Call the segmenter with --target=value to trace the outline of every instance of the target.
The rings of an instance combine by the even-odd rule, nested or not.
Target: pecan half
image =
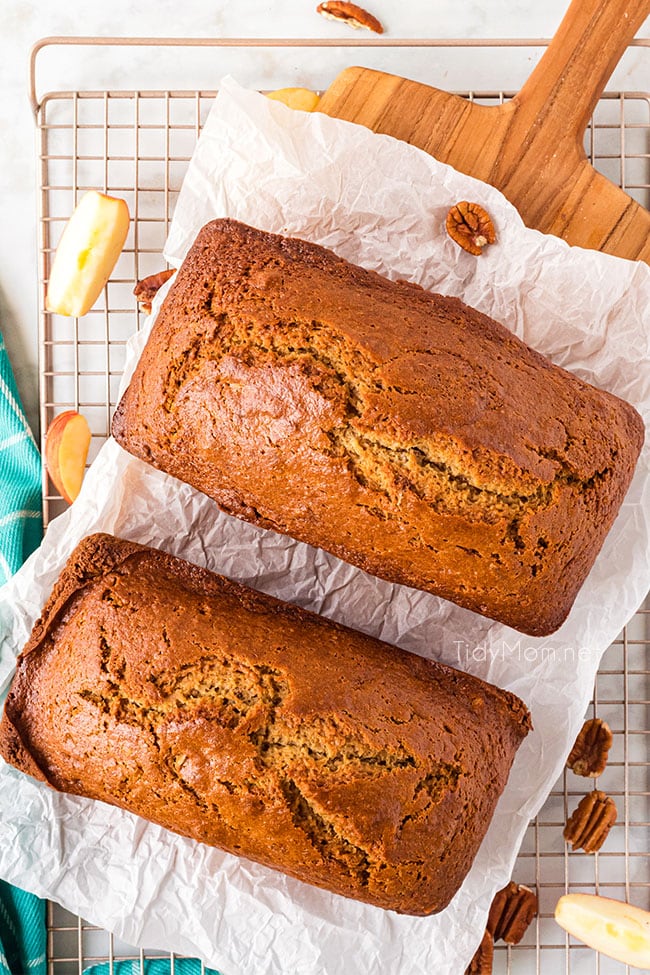
[[[578,735],[566,763],[568,768],[578,775],[588,777],[597,777],[604,771],[613,739],[612,733],[607,723],[600,719],[596,718],[585,721]]]
[[[481,942],[467,968],[465,975],[491,975],[493,968],[493,961],[494,949],[493,938],[487,929],[484,934]]]
[[[327,18],[345,23],[353,28],[365,28],[379,34],[383,33],[384,29],[380,21],[367,11],[355,4],[341,0],[326,0],[318,5],[317,12]]]
[[[488,917],[487,928],[495,941],[500,940],[512,945],[520,942],[532,920],[537,915],[538,907],[537,895],[529,887],[511,882],[497,893],[493,900]]]
[[[495,229],[491,218],[485,209],[478,204],[467,201],[461,201],[449,210],[446,220],[446,230],[450,237],[465,250],[472,254],[477,256],[481,254],[484,247],[495,242],[496,238]]]
[[[175,273],[175,269],[167,269],[148,276],[137,282],[133,292],[143,311],[149,314],[151,310],[153,298],[162,285]]]
[[[571,844],[573,850],[582,849],[587,853],[595,852],[601,848],[610,830],[617,818],[617,810],[614,801],[599,789],[591,792],[581,800],[565,826],[564,833],[565,840]]]

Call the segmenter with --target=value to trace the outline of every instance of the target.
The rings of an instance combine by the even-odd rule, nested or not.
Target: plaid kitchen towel
[[[18,393],[2,336],[0,334],[0,584],[6,581],[20,566],[25,559],[39,544],[42,536],[41,509],[41,462],[38,450],[21,406]]]
[[[46,943],[45,902],[30,894],[10,885],[0,880],[0,975],[46,975]]]
[[[203,975],[219,975],[217,971],[206,968],[202,968],[201,963],[196,959],[180,958],[174,957],[173,972],[170,957],[148,959],[141,963],[138,959],[119,961],[94,965],[84,970],[84,975]]]
[[[6,581],[40,542],[42,534],[41,509],[41,465],[39,453],[22,408],[2,336],[0,334],[0,584]],[[45,902],[0,880],[0,975],[46,975],[46,945]]]

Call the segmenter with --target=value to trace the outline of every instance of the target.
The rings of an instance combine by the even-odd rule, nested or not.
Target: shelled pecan
[[[596,718],[585,721],[578,735],[566,763],[568,768],[578,775],[588,777],[597,777],[604,771],[613,739],[612,733],[607,723],[601,719]]]
[[[467,968],[465,975],[491,975],[493,967],[494,943],[490,933],[487,929],[484,934],[481,942]]]
[[[496,234],[492,219],[484,208],[478,204],[467,201],[462,201],[450,208],[446,218],[446,230],[450,237],[465,250],[476,256],[480,255],[486,246],[495,242]]]
[[[167,269],[148,276],[137,282],[133,292],[143,311],[148,314],[151,312],[152,302],[155,295],[162,285],[175,273],[175,269]]]
[[[610,830],[617,818],[617,810],[614,801],[603,792],[595,789],[582,799],[566,824],[564,831],[564,839],[571,844],[573,850],[582,849],[587,853],[595,852],[601,848]]]
[[[365,28],[379,34],[383,33],[384,29],[380,21],[367,11],[356,4],[342,0],[326,0],[318,5],[317,12],[326,18],[342,22],[354,28]]]
[[[538,902],[536,893],[525,885],[517,884],[512,881],[495,895],[488,915],[487,929],[493,937],[494,941],[501,940],[513,945],[520,942],[538,910]]]

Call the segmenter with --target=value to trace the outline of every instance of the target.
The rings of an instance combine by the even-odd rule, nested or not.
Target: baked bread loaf
[[[432,294],[410,284],[386,280],[308,242],[271,235],[229,220],[216,220],[203,228],[179,271],[113,421],[113,436],[130,452],[206,493],[229,513],[322,548],[377,576],[436,594],[530,634],[549,634],[563,622],[610,528],[630,482],[644,436],[642,419],[630,405],[553,365],[492,320],[455,299]]]
[[[260,862],[317,886],[402,913],[429,914],[445,907],[463,881],[485,833],[519,745],[531,726],[528,711],[518,698],[476,678],[403,651],[242,586],[166,554],[105,535],[86,537],[71,556],[20,658],[0,726],[0,751],[6,760],[57,789],[116,804],[179,833]]]

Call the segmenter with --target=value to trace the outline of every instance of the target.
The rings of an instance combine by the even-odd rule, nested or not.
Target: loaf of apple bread
[[[113,422],[113,435],[128,451],[203,491],[229,513],[325,549],[377,576],[437,594],[530,634],[541,635],[555,630],[564,620],[605,539],[629,485],[644,436],[642,419],[628,403],[569,374],[526,346],[501,325],[459,301],[355,267],[322,247],[265,233],[229,220],[216,220],[203,228],[179,271]]]
[[[403,913],[428,914],[443,909],[461,885],[487,829],[519,745],[531,727],[528,711],[518,698],[476,678],[406,652],[245,587],[159,551],[104,535],[86,537],[71,556],[20,658],[0,726],[0,751],[5,760],[56,789],[116,804],[176,832],[254,860],[331,891]]]

